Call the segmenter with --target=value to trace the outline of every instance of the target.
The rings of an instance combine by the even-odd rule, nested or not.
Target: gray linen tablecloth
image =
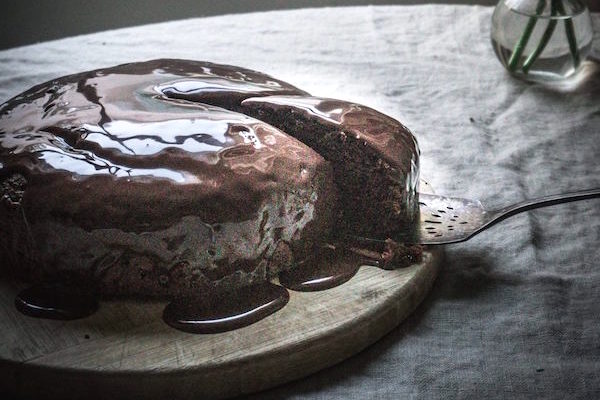
[[[495,57],[489,41],[491,7],[439,6],[325,8],[192,19],[87,35],[0,52],[0,102],[37,83],[66,74],[132,61],[166,57],[188,58],[239,65],[266,72],[318,95],[361,102],[397,118],[413,130],[422,148],[422,174],[440,194],[478,198],[492,207],[535,196],[600,186],[600,67],[588,66],[589,80],[572,93],[516,81],[506,74]],[[309,377],[260,394],[254,398],[422,398],[600,398],[600,201],[590,200],[522,214],[465,243],[447,247],[445,264],[431,294],[408,320],[370,348],[340,364]],[[595,51],[600,50],[600,14],[592,16],[596,33]]]

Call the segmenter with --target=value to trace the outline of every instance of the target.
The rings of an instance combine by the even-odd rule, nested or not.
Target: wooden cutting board
[[[290,292],[290,301],[284,308],[255,324],[233,331],[209,335],[197,335],[180,332],[168,326],[160,319],[165,302],[103,301],[98,312],[87,318],[71,321],[61,321],[31,318],[21,314],[14,308],[14,297],[24,286],[0,280],[0,393],[39,398],[96,398],[100,393],[103,398],[152,399],[225,398],[266,389],[302,377],[339,362],[376,341],[406,318],[427,294],[437,274],[441,255],[439,247],[425,250],[422,262],[409,267],[390,271],[364,265],[351,280],[335,288],[316,292]]]
[[[283,309],[254,324],[234,331],[210,335],[187,334],[170,328],[161,319],[164,302],[102,302],[98,313],[80,320],[68,321],[37,319],[22,315],[14,308],[14,297],[23,286],[0,282],[0,392],[48,398],[95,397],[101,392],[105,398],[151,398],[160,399],[223,398],[262,390],[309,374],[334,364],[356,353],[377,340],[401,322],[424,298],[437,274],[440,256],[438,252],[427,250],[421,263],[406,268],[389,271],[365,266],[347,283],[321,292],[290,292],[290,301]]]

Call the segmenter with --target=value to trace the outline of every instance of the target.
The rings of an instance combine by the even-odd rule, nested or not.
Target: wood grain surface
[[[437,274],[442,254],[439,247],[426,249],[421,263],[395,270],[384,270],[364,265],[351,280],[335,288],[316,292],[290,292],[290,301],[283,309],[252,325],[225,333],[206,335],[189,334],[170,328],[160,319],[166,302],[103,301],[98,312],[89,317],[72,321],[62,321],[32,318],[21,314],[14,308],[14,297],[25,286],[0,280],[0,393],[37,398],[83,398],[172,399],[225,398],[266,389],[302,377],[339,362],[372,344],[396,326],[411,313],[427,294]]]
[[[253,325],[225,333],[209,335],[187,334],[168,327],[161,319],[164,302],[107,301],[101,303],[100,311],[90,317],[73,321],[36,319],[22,315],[14,307],[14,297],[23,286],[0,282],[0,375],[1,389],[12,394],[61,398],[73,396],[96,398],[99,393],[108,398],[222,398],[262,390],[306,375],[339,362],[374,342],[402,321],[426,295],[437,273],[440,255],[432,251],[426,251],[422,263],[405,268],[389,271],[363,266],[355,277],[341,286],[320,292],[291,292],[290,301],[283,309]]]

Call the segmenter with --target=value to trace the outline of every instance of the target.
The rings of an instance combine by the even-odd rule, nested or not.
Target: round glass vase
[[[575,76],[581,69],[582,63],[590,52],[593,34],[590,14],[585,4],[579,0],[500,0],[493,13],[492,20],[491,41],[497,56],[506,69],[513,75],[527,80],[540,82],[561,80]]]

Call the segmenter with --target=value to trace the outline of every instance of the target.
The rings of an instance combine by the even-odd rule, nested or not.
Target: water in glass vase
[[[505,67],[514,75],[533,81],[544,81],[564,79],[575,75],[590,52],[592,39],[591,21],[587,7],[577,0],[504,0],[497,5],[492,18],[492,43],[497,56]]]

